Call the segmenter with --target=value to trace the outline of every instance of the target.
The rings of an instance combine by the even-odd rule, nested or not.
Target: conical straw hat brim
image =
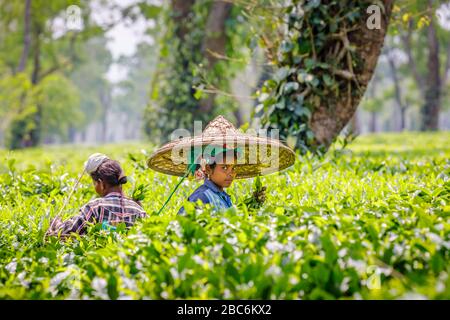
[[[292,149],[286,146],[278,140],[269,138],[261,137],[238,133],[238,134],[218,136],[208,136],[202,135],[191,138],[187,138],[171,141],[157,150],[148,160],[148,166],[154,170],[166,174],[178,176],[183,176],[186,174],[188,167],[187,153],[194,147],[204,147],[210,145],[221,145],[226,144],[227,148],[240,148],[241,154],[235,166],[236,175],[236,179],[248,178],[273,173],[290,167],[295,161],[295,154]]]

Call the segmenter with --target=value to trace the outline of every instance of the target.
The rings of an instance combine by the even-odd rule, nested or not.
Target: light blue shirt
[[[221,191],[217,185],[209,179],[205,179],[205,181],[203,185],[199,187],[189,196],[188,201],[195,202],[199,199],[205,204],[211,204],[215,210],[223,210],[232,207],[231,197],[225,191]],[[178,214],[184,213],[184,209],[183,207],[179,210]]]

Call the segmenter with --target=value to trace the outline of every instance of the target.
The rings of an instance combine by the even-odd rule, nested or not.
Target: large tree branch
[[[381,27],[372,30],[368,28],[367,23],[368,16],[366,15],[361,18],[358,24],[358,29],[348,33],[348,39],[352,46],[356,48],[355,52],[358,56],[360,61],[365,62],[353,70],[352,74],[355,75],[359,90],[353,95],[351,92],[351,82],[347,80],[346,87],[347,91],[337,98],[333,100],[329,99],[324,103],[314,109],[312,115],[309,125],[314,134],[316,144],[328,147],[352,117],[361,99],[368,84],[374,73],[381,50],[382,49],[392,10],[394,0],[382,0],[385,10],[381,20]]]
[[[72,61],[69,59],[62,62],[60,62],[42,72],[39,76],[39,77],[41,80],[50,75],[72,64]]]
[[[71,65],[77,58],[75,47],[75,45],[76,39],[79,33],[74,32],[70,38],[69,50],[70,54],[69,58],[62,61],[56,61],[54,65],[46,70],[41,72],[40,77],[41,80],[48,76],[49,75],[62,69]],[[57,58],[54,60],[58,60]]]

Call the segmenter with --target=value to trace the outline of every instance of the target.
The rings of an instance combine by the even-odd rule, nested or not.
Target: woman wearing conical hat
[[[236,176],[236,163],[239,156],[239,149],[226,149],[225,145],[222,149],[220,146],[216,146],[210,154],[203,153],[200,163],[196,165],[194,174],[197,180],[204,180],[204,183],[193,192],[187,200],[195,203],[199,201],[205,204],[210,204],[213,206],[213,210],[221,210],[229,208],[232,206],[231,197],[223,189],[230,187]],[[182,207],[178,213],[183,215],[184,211],[184,207]]]
[[[190,175],[194,175],[198,179],[204,179],[204,184],[195,190],[188,199],[192,202],[210,204],[216,210],[226,209],[232,206],[231,199],[224,189],[229,187],[235,179],[249,178],[272,173],[287,168],[295,162],[295,153],[289,148],[276,139],[241,133],[228,121],[223,116],[219,116],[209,123],[201,135],[174,140],[159,148],[148,160],[149,167],[159,172],[183,177],[183,179]],[[182,179],[170,195],[160,212],[181,183]],[[184,212],[183,207],[179,212]]]

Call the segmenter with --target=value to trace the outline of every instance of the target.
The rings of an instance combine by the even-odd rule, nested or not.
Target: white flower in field
[[[118,254],[118,256],[122,259],[125,264],[128,264],[129,263],[129,259],[127,255],[123,252],[119,251]]]
[[[205,259],[204,261],[199,255],[194,255],[192,258],[197,264],[202,265],[205,263]]]
[[[296,248],[295,244],[294,243],[290,241],[291,242],[289,242],[285,245],[284,246],[284,250],[287,252],[293,252]]]
[[[299,281],[298,277],[294,276],[290,276],[289,279],[289,283],[292,285],[297,285]]]
[[[399,300],[427,300],[427,297],[423,295],[417,293],[411,292],[407,292],[409,293],[405,293],[403,296],[399,297]]]
[[[345,277],[342,281],[342,282],[340,286],[340,290],[341,292],[345,292],[349,289],[349,285],[350,279],[349,277]]]
[[[378,267],[377,270],[379,274],[384,274],[382,275],[388,276],[392,274],[393,269],[389,267]]]
[[[109,299],[106,289],[107,287],[107,282],[105,279],[97,277],[95,277],[92,281],[91,286],[95,291],[94,290],[93,295],[101,299]]]
[[[45,257],[41,257],[38,261],[39,261],[39,263],[47,265],[45,264],[48,264],[49,259]]]
[[[238,240],[236,236],[232,236],[234,237],[227,238],[227,240],[226,240],[229,244],[234,245],[238,243]]]
[[[429,233],[428,236],[432,242],[433,242],[438,245],[441,245],[443,243],[443,239],[434,233]]]
[[[343,257],[347,255],[348,251],[346,248],[344,248],[338,251],[338,256],[342,258]]]
[[[180,275],[177,269],[173,267],[171,268],[169,269],[171,270],[169,270],[171,274],[173,279],[179,279],[180,277]]]
[[[309,218],[309,217],[313,214],[307,211],[305,211],[302,213],[303,217]]]
[[[192,182],[190,182],[187,180],[186,180],[182,182],[182,185],[186,187],[189,187],[191,183]]]
[[[294,261],[298,261],[301,257],[302,259],[303,253],[303,251],[299,250],[295,250],[293,253],[293,259]]]
[[[91,285],[93,289],[98,290],[96,291],[101,291],[105,289],[107,284],[106,280],[102,278],[96,277],[92,280],[92,281]]]
[[[138,270],[142,270],[143,269],[143,265],[141,261],[137,260],[135,264],[135,266]]]
[[[270,226],[271,231],[269,233],[269,237],[272,241],[273,240],[277,239],[277,234],[274,230],[276,229],[276,225],[273,224],[271,225]]]
[[[228,299],[231,298],[231,293],[229,289],[225,289],[223,293],[223,297],[224,299]]]
[[[121,277],[123,287],[132,291],[137,291],[137,286],[135,280],[125,277]]]
[[[236,229],[236,227],[232,224],[231,224],[227,218],[221,218],[220,221],[227,226],[232,229]]]
[[[362,297],[360,293],[358,292],[354,294],[353,297],[354,300],[362,300]]]
[[[444,281],[446,281],[448,278],[448,274],[445,272],[441,272],[439,275],[439,280]]]
[[[20,262],[21,260],[22,264],[26,262],[28,263],[32,263],[33,261],[32,259],[28,257],[23,257],[25,258],[21,258]]]
[[[372,248],[372,243],[367,241],[362,241],[361,244],[362,246],[368,249]]]
[[[441,244],[447,249],[450,249],[450,241],[445,241]]]
[[[279,276],[282,272],[281,268],[279,266],[273,265],[268,269],[266,270],[265,275],[272,276]]]
[[[313,232],[308,235],[308,241],[311,243],[315,244],[319,244],[319,240],[320,234],[319,232]]]
[[[310,82],[314,80],[314,76],[310,74],[309,74],[305,77],[305,80],[306,82]]]
[[[16,272],[17,264],[17,262],[13,261],[11,262],[7,265],[6,265],[5,269],[10,273],[12,273],[12,274]]]
[[[389,237],[389,242],[392,242],[398,238],[398,235],[396,234],[391,234],[390,239]]]
[[[68,271],[64,271],[57,274],[50,280],[50,287],[57,287],[62,281],[68,277],[70,273]]]
[[[176,256],[174,256],[169,259],[169,260],[171,264],[176,264],[178,260],[178,257]]]
[[[365,272],[366,271],[366,267],[367,265],[365,261],[361,260],[354,260],[351,258],[349,258],[348,262],[347,260],[347,264],[350,268],[351,267],[355,268],[357,272],[361,274]]]
[[[436,283],[436,285],[435,289],[437,293],[442,293],[445,289],[445,284],[442,282],[440,281]]]
[[[17,277],[17,278],[22,286],[28,288],[31,282],[27,280],[25,280],[26,274],[26,272],[24,271],[20,273]]]
[[[64,265],[68,265],[72,263],[73,263],[73,262],[75,255],[72,251],[71,253],[68,253],[64,254],[63,259]]]
[[[442,231],[444,229],[444,225],[441,223],[439,224],[438,224],[434,226],[437,231]]]
[[[129,240],[133,240],[134,243],[139,244],[143,244],[141,245],[148,244],[149,242],[149,238],[144,234],[140,233],[134,234],[129,235],[128,238]]]
[[[80,300],[80,291],[77,289],[72,288],[72,291],[71,289],[69,296],[65,299],[70,300]]]
[[[191,269],[184,269],[180,274],[180,279],[184,281],[185,279],[186,281],[187,276],[193,275],[194,273],[195,272]]]
[[[389,290],[389,294],[392,296],[397,296],[398,294],[398,290],[394,288],[393,288]]]
[[[404,248],[398,244],[395,244],[393,250],[394,254],[398,256],[403,254],[404,250]]]
[[[281,250],[283,247],[283,246],[280,242],[276,241],[269,241],[266,243],[266,247],[269,251],[273,252]]]

